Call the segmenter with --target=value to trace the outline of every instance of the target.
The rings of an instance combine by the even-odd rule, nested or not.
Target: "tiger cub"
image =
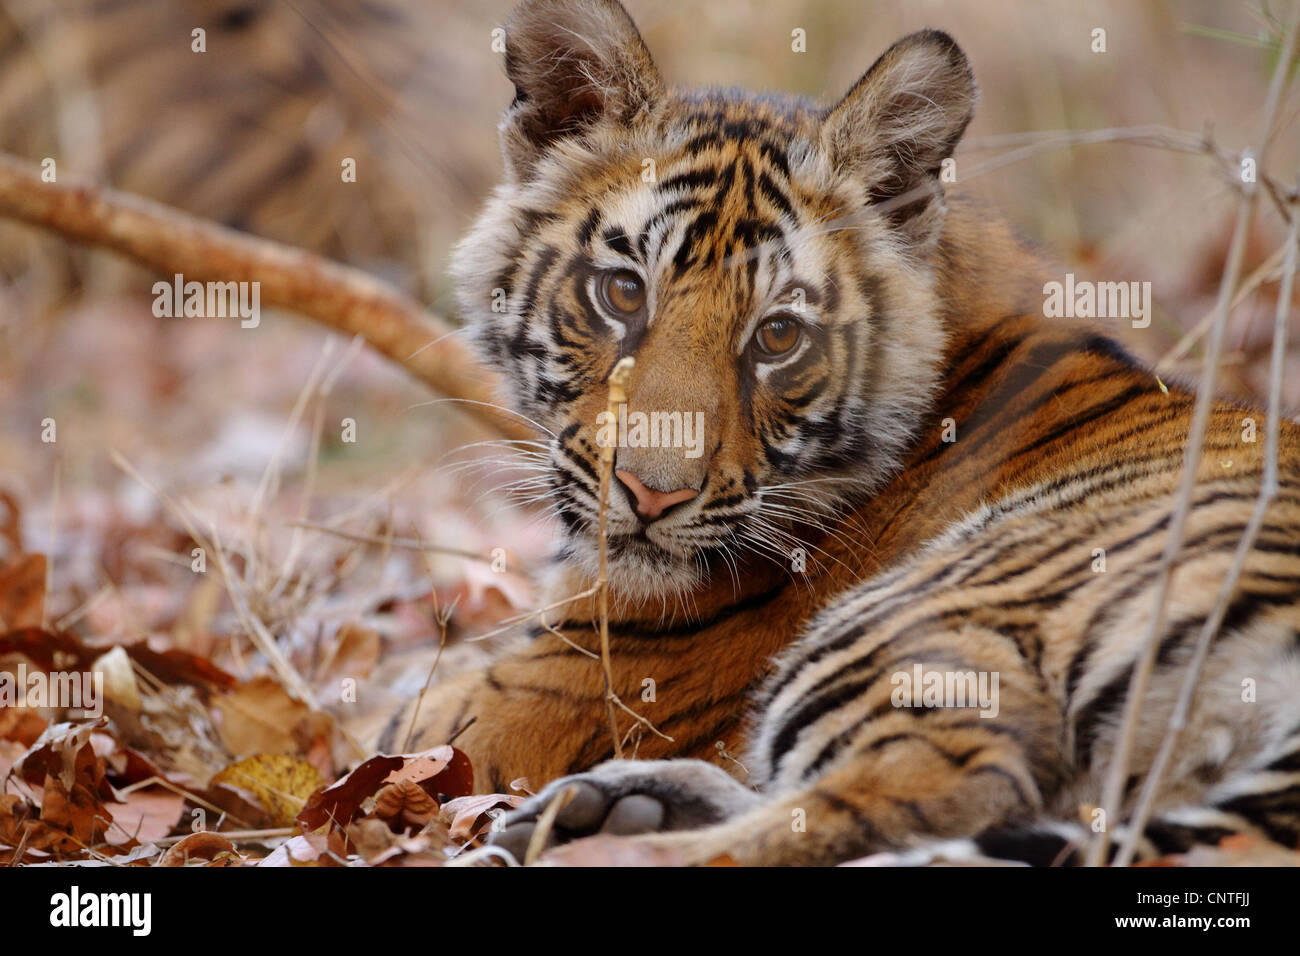
[[[459,728],[482,787],[500,790],[522,775],[541,791],[508,817],[496,841],[521,853],[544,807],[572,786],[549,839],[563,841],[605,831],[689,864],[726,854],[744,864],[828,864],[879,851],[923,853],[938,844],[1042,863],[1079,861],[1080,807],[1097,801],[1149,617],[1194,400],[1187,389],[1167,388],[1097,330],[1042,319],[1045,267],[991,212],[942,190],[940,173],[971,118],[977,92],[965,55],[947,34],[927,30],[901,39],[828,111],[794,98],[669,89],[625,10],[613,0],[534,0],[517,8],[507,26],[506,70],[517,91],[500,127],[507,173],[454,260],[461,305],[518,412],[539,426],[561,538],[548,615],[489,668],[444,683],[419,724],[422,743],[438,744]],[[1300,828],[1300,469],[1297,427],[1283,424],[1280,486],[1211,649],[1195,706],[1139,852],[1157,855],[1241,832],[1295,846]],[[1264,442],[1243,442],[1242,420],[1263,414],[1224,402],[1215,408],[1130,770],[1139,783],[1161,742],[1184,669],[1260,490]],[[612,439],[618,446],[607,512],[613,675],[619,733],[638,760],[613,760],[590,587],[598,566],[599,452]],[[606,438],[607,375],[627,355],[635,359],[626,406]]]

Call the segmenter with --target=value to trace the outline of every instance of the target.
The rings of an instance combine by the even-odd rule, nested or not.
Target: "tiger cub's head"
[[[939,174],[971,117],[977,93],[965,56],[948,35],[931,31],[909,35],[885,52],[837,105],[825,110],[794,97],[669,89],[626,11],[615,0],[535,0],[517,7],[506,26],[506,70],[517,90],[500,126],[507,176],[456,251],[453,268],[460,306],[489,362],[502,372],[514,408],[547,430],[549,476],[569,558],[590,571],[596,567],[599,457],[602,443],[618,444],[607,513],[611,587],[623,598],[641,600],[695,586],[747,553],[787,561],[803,524],[815,525],[853,496],[869,492],[896,470],[935,389],[944,341],[930,262],[945,216]],[[627,403],[611,421],[605,414],[610,370],[625,355],[635,359]]]

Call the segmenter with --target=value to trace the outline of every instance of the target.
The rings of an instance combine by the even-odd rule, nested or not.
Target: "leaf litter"
[[[0,696],[0,746],[0,865],[99,864],[135,866],[441,865],[482,843],[494,816],[524,799],[526,794],[473,794],[470,758],[449,744],[410,754],[367,754],[363,746],[400,706],[417,697],[444,642],[434,681],[482,663],[492,648],[465,640],[532,606],[527,565],[541,560],[547,538],[543,524],[503,510],[503,496],[464,480],[464,467],[502,473],[499,449],[411,462],[403,451],[429,424],[402,414],[419,392],[395,393],[385,363],[328,339],[314,362],[294,362],[307,386],[292,391],[289,374],[258,376],[264,405],[287,407],[286,418],[236,416],[213,402],[218,447],[168,433],[173,444],[191,443],[169,460],[138,444],[97,442],[93,433],[56,461],[33,460],[0,480]],[[324,424],[346,413],[371,424],[397,464],[385,470],[329,438]],[[52,691],[62,676],[85,674],[99,682],[85,701],[32,693],[34,674]],[[476,425],[452,415],[437,428],[453,445],[474,446],[485,437]],[[265,452],[259,460],[215,460],[250,445]],[[273,438],[248,442],[230,428],[257,429]],[[39,483],[53,473],[59,488],[52,496]],[[344,367],[361,371],[341,384]]]

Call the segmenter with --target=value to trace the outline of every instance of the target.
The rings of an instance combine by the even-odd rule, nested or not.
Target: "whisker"
[[[558,435],[538,422],[519,412],[497,403],[454,397],[445,397],[409,405],[403,412],[408,412],[418,408],[432,406],[445,403],[458,403],[471,404],[498,410],[514,416],[550,436],[558,441]]]

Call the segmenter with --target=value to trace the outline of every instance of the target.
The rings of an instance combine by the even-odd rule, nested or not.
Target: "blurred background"
[[[100,638],[161,635],[236,666],[241,655],[229,595],[196,585],[180,512],[222,534],[249,604],[293,650],[307,657],[344,622],[362,620],[381,634],[386,649],[429,642],[431,605],[460,598],[452,628],[469,631],[528,601],[527,584],[450,554],[434,559],[432,587],[417,555],[294,525],[306,521],[364,538],[409,537],[475,552],[506,548],[522,571],[545,551],[545,524],[493,491],[510,469],[495,451],[462,447],[485,437],[389,364],[294,316],[267,315],[255,331],[212,320],[155,319],[150,310],[151,275],[29,228],[0,221],[0,492],[23,541],[0,545],[50,556],[46,619]],[[33,162],[54,157],[60,179],[81,175],[362,267],[396,283],[454,322],[445,270],[449,248],[501,173],[495,124],[513,94],[491,40],[512,6],[505,0],[281,0],[0,0],[0,149]],[[1289,4],[1185,0],[1020,2],[936,0],[628,0],[627,5],[669,83],[790,90],[832,104],[894,39],[923,26],[947,29],[967,51],[983,93],[975,121],[958,153],[959,173],[1008,149],[1006,134],[1156,124],[1202,132],[1231,153],[1253,145],[1276,52],[1277,23],[1293,15]],[[1047,151],[966,181],[1071,270],[1102,279],[1152,281],[1157,313],[1149,330],[1121,332],[1137,354],[1157,362],[1208,312],[1218,285],[1231,224],[1233,188],[1211,158],[1119,143]],[[1223,388],[1244,398],[1261,396],[1276,283],[1264,283],[1233,317]],[[1245,275],[1264,264],[1283,238],[1276,213],[1265,201],[1250,240]],[[1266,165],[1280,180],[1293,181],[1298,156],[1294,101]],[[1290,409],[1300,403],[1300,369],[1293,359],[1285,386]],[[1202,354],[1196,346],[1171,367],[1191,374]],[[341,419],[357,421],[358,442],[341,441]],[[57,421],[57,442],[39,441],[44,418]],[[341,182],[343,159],[356,159],[356,183]],[[481,457],[489,473],[447,465]],[[792,52],[793,30],[806,31],[806,52]],[[206,53],[192,52],[194,29],[204,29]],[[1105,52],[1094,52],[1096,29],[1105,30]]]

